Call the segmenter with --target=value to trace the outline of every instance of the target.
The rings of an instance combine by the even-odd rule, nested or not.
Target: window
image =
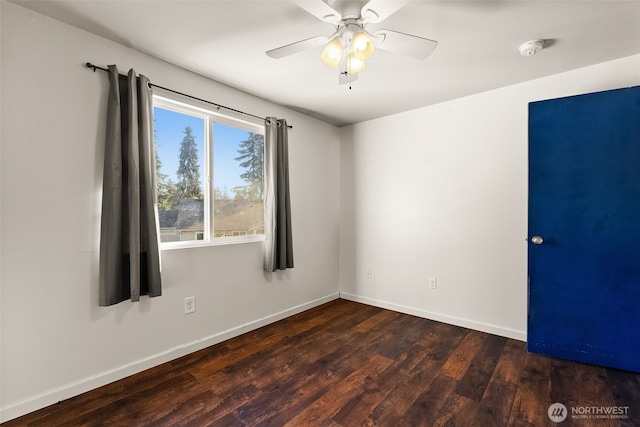
[[[205,243],[231,243],[260,240],[264,237],[263,177],[264,142],[264,126],[224,115],[193,105],[154,95],[154,117],[157,190],[161,241],[164,247],[184,245],[176,242]]]

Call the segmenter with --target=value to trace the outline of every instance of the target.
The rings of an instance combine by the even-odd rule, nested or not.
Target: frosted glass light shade
[[[353,35],[352,40],[352,47],[353,53],[359,60],[365,61],[373,55],[375,51],[375,46],[371,38],[363,31],[359,31]]]
[[[347,72],[350,74],[354,74],[366,70],[365,61],[359,58],[352,52],[348,55],[347,60]]]
[[[321,61],[327,66],[331,68],[335,68],[339,63],[343,53],[344,48],[341,42],[336,37],[326,44],[321,53],[320,56]]]

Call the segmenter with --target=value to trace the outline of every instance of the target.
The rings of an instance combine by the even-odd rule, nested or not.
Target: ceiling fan
[[[436,41],[413,35],[385,29],[381,29],[371,33],[365,29],[367,24],[381,22],[411,0],[295,0],[294,3],[311,14],[324,21],[335,25],[337,30],[330,36],[318,36],[285,45],[265,52],[268,56],[278,59],[315,47],[323,46],[320,58],[325,65],[331,68],[339,67],[339,84],[349,83],[357,79],[357,73],[365,70],[366,66],[365,61],[371,57],[377,48],[419,59],[425,59],[433,52],[437,45]]]

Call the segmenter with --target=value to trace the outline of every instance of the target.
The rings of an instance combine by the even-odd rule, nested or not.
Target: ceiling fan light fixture
[[[361,72],[366,70],[365,61],[359,58],[352,52],[347,56],[346,67],[348,74],[353,74]]]
[[[359,31],[354,34],[352,38],[352,51],[355,56],[360,60],[365,61],[369,59],[374,54],[375,50],[375,45],[373,41],[369,35],[364,31]]]
[[[342,56],[344,48],[342,44],[338,38],[334,38],[326,44],[322,51],[320,55],[321,60],[327,67],[334,68],[338,65]]]
[[[330,22],[335,25],[335,32],[330,36],[317,36],[281,46],[266,52],[269,57],[279,59],[309,49],[321,46],[320,59],[328,68],[339,68],[339,84],[354,82],[359,72],[365,71],[367,62],[374,54],[378,47],[386,51],[390,51],[421,60],[426,59],[433,51],[437,45],[436,41],[415,35],[380,29],[370,34],[365,27],[370,23],[379,23],[412,0],[312,0],[307,1],[293,0],[303,9],[325,22]]]

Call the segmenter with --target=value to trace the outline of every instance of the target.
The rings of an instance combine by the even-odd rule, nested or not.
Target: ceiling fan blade
[[[296,5],[312,15],[323,21],[328,22],[335,24],[340,21],[341,17],[339,13],[323,0],[293,0]]]
[[[437,46],[437,41],[416,36],[385,29],[376,31],[373,35],[376,42],[377,47],[383,50],[408,56],[418,59],[425,59],[434,51]]]
[[[382,21],[407,4],[411,0],[396,0],[392,1],[386,0],[371,0],[362,7],[361,16],[368,22],[377,23]]]
[[[272,58],[278,59],[315,47],[320,46],[328,40],[328,37],[323,36],[319,36],[296,42],[266,51],[266,54]]]

